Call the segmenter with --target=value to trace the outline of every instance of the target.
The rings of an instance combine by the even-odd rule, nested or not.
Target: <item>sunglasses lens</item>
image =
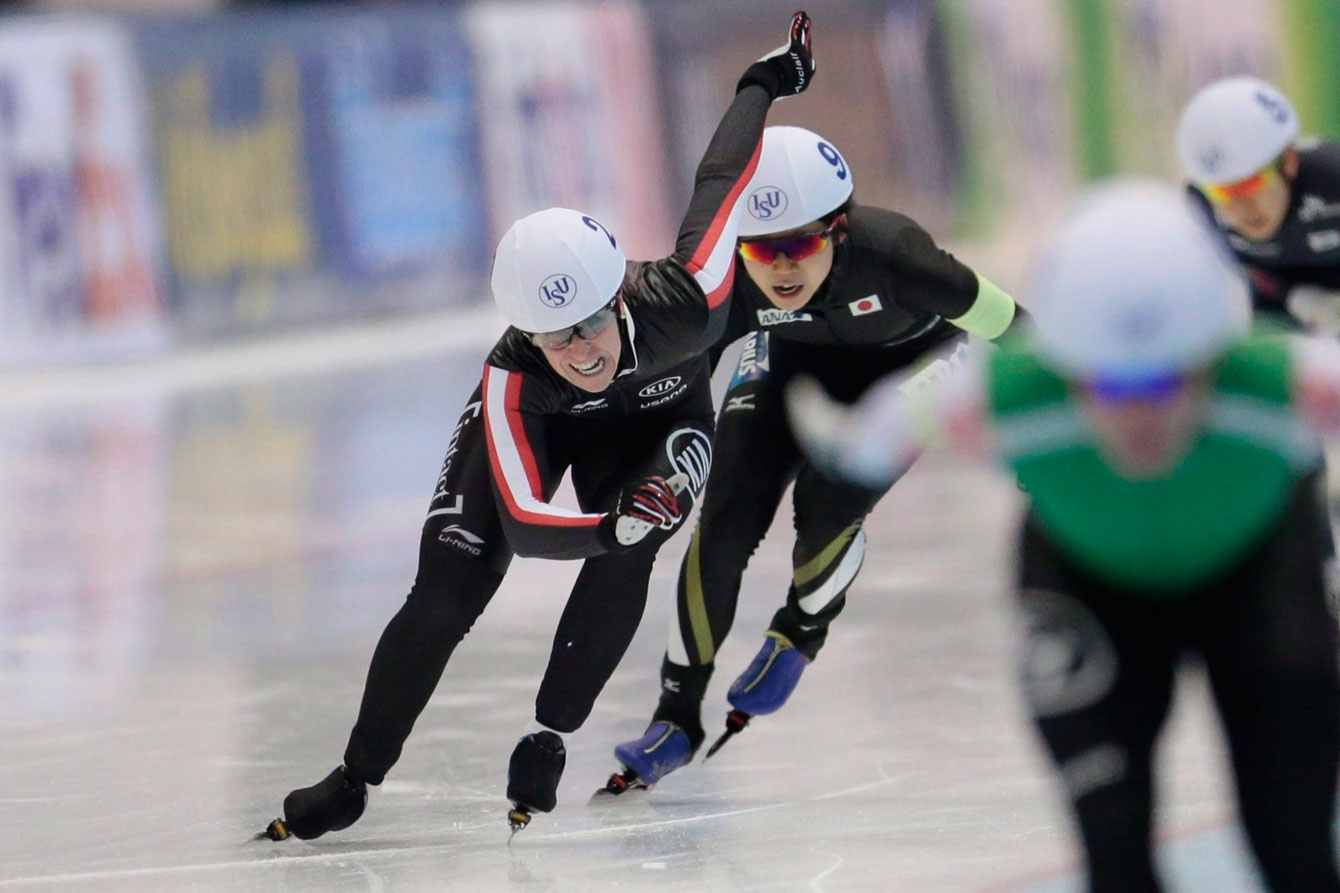
[[[581,322],[575,327],[577,336],[586,339],[594,338],[606,329],[615,317],[614,309],[604,308]]]
[[[1175,395],[1185,380],[1181,374],[1171,373],[1133,378],[1101,378],[1092,382],[1089,388],[1090,392],[1099,400],[1106,403],[1115,403],[1131,401],[1159,402]]]
[[[755,263],[772,264],[780,254],[785,254],[792,262],[798,262],[815,254],[827,244],[828,237],[826,232],[792,237],[781,239],[740,241],[739,252],[744,259]]]
[[[569,327],[552,332],[531,334],[531,342],[544,349],[556,350],[564,348],[570,344],[575,332],[575,327]]]
[[[594,338],[606,329],[616,317],[616,312],[612,304],[605,307],[575,325],[552,332],[531,334],[532,343],[544,349],[555,350],[566,348],[575,336],[584,339]]]
[[[1256,197],[1270,181],[1271,173],[1274,168],[1268,168],[1242,180],[1229,184],[1206,186],[1206,193],[1211,200],[1217,203],[1223,204],[1235,199],[1250,199]]]

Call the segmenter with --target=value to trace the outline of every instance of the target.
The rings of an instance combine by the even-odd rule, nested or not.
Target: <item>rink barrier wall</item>
[[[157,353],[174,345],[430,311],[482,300],[495,239],[515,217],[552,204],[583,208],[610,222],[633,257],[666,255],[698,161],[745,61],[773,45],[790,1],[658,0],[532,0],[516,3],[464,2],[426,7],[310,7],[164,16],[0,16],[0,370]],[[1172,134],[1181,105],[1202,83],[1229,73],[1250,72],[1274,79],[1298,99],[1305,130],[1340,138],[1340,113],[1330,101],[1340,83],[1340,12],[1322,0],[1012,0],[836,0],[825,7],[817,48],[824,73],[805,96],[779,103],[769,120],[813,128],[840,146],[854,169],[857,201],[901,209],[941,238],[1026,242],[1083,181],[1114,171],[1176,177]]]

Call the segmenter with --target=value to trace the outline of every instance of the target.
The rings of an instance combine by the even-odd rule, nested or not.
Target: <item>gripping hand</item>
[[[737,92],[752,84],[762,86],[774,100],[802,93],[809,85],[817,68],[812,53],[810,30],[811,20],[803,10],[793,14],[787,43],[767,54],[748,68],[737,84]]]
[[[796,442],[813,466],[829,477],[876,489],[889,486],[897,473],[893,447],[869,436],[855,411],[831,398],[816,380],[807,376],[799,376],[787,385],[785,396],[786,410]]]
[[[672,530],[683,519],[683,511],[678,497],[688,488],[689,476],[682,471],[668,478],[651,476],[630,482],[621,491],[615,508],[606,518],[611,527],[614,541],[619,547],[628,547],[638,544],[654,529]]]

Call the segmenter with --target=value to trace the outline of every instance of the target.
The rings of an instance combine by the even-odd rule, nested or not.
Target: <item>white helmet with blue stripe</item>
[[[527,333],[547,333],[575,325],[601,309],[614,298],[622,284],[627,262],[613,235],[596,219],[575,209],[551,208],[520,218],[504,233],[495,253],[491,278],[492,291],[499,310],[511,325]]]
[[[1299,131],[1299,119],[1289,100],[1271,84],[1256,77],[1239,76],[1218,80],[1201,89],[1188,104],[1179,122],[1177,137],[1180,159],[1187,178],[1199,185],[1230,184],[1246,178],[1268,166],[1292,144]]]
[[[741,200],[739,234],[740,238],[755,238],[794,229],[817,220],[840,207],[851,198],[853,188],[851,171],[841,153],[824,138],[804,128],[792,126],[772,126],[765,128],[759,162]]]

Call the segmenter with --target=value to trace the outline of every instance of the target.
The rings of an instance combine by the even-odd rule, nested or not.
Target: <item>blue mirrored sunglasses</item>
[[[1174,396],[1186,380],[1186,376],[1180,373],[1159,373],[1150,375],[1101,377],[1088,382],[1086,386],[1089,393],[1099,400],[1106,403],[1115,403],[1132,401],[1153,402],[1160,402]]]

